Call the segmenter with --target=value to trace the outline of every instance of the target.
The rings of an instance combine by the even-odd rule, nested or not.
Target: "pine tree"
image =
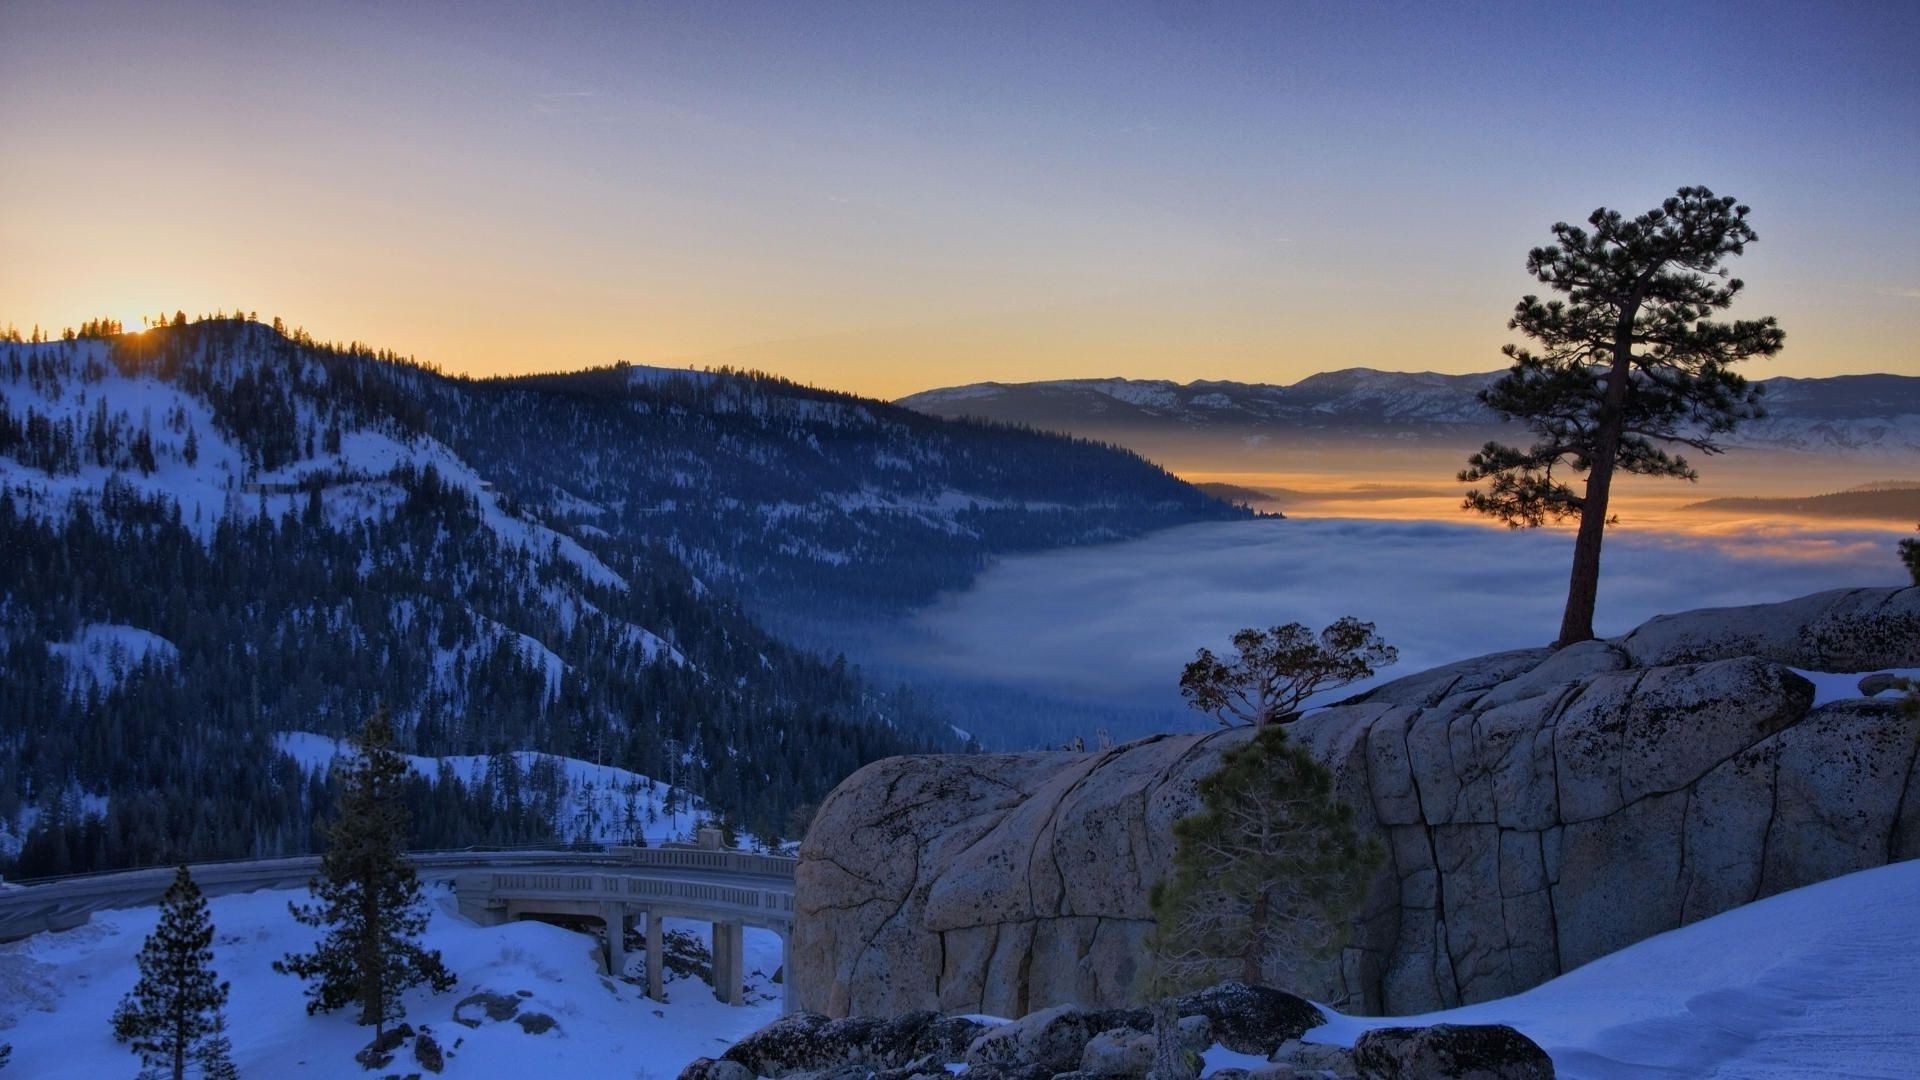
[[[317,904],[289,904],[296,919],[328,931],[313,953],[291,954],[274,964],[275,970],[310,980],[308,1013],[358,1006],[357,1022],[383,1034],[385,1022],[403,1017],[402,992],[424,982],[438,992],[451,988],[455,980],[438,953],[418,944],[429,918],[416,874],[401,845],[409,824],[402,799],[407,763],[393,748],[393,730],[384,706],[373,715],[353,742],[357,753],[344,770],[338,820],[329,828],[319,877],[309,885]]]
[[[1909,538],[1900,541],[1899,548],[1900,557],[1916,585],[1920,585],[1920,539]]]
[[[224,1017],[216,1017],[214,1029],[196,1054],[203,1080],[238,1080],[239,1072],[232,1059],[231,1041],[226,1034]]]
[[[1727,275],[1724,259],[1741,254],[1757,237],[1745,219],[1750,209],[1703,187],[1683,187],[1659,207],[1630,220],[1603,207],[1588,217],[1593,232],[1562,222],[1553,227],[1556,243],[1529,252],[1527,271],[1568,299],[1544,301],[1533,295],[1522,297],[1508,325],[1539,342],[1539,351],[1509,343],[1503,350],[1514,362],[1510,370],[1479,397],[1506,420],[1523,420],[1538,437],[1526,450],[1489,441],[1458,475],[1463,482],[1492,482],[1467,494],[1463,506],[1521,528],[1577,517],[1579,524],[1558,646],[1591,639],[1603,540],[1615,471],[1692,480],[1698,475],[1674,445],[1713,455],[1722,449],[1714,438],[1763,413],[1758,391],[1729,366],[1740,360],[1779,353],[1785,338],[1773,317],[1722,323],[1707,317],[1730,306],[1744,283]],[[1557,467],[1586,475],[1584,493],[1576,494]]]
[[[1265,630],[1246,628],[1233,635],[1234,655],[1230,663],[1202,648],[1181,675],[1180,692],[1191,707],[1212,714],[1222,725],[1249,724],[1256,726],[1284,723],[1297,717],[1301,706],[1315,693],[1352,684],[1397,661],[1398,651],[1376,634],[1374,624],[1347,615],[1323,629],[1317,637],[1306,625],[1295,622]]]
[[[163,898],[159,925],[147,938],[138,957],[140,980],[115,1011],[111,1022],[117,1040],[129,1043],[146,1067],[143,1076],[170,1076],[175,1080],[185,1077],[189,1061],[198,1060],[215,1037],[224,1043],[222,1010],[228,996],[228,983],[217,982],[211,967],[213,929],[205,900],[184,864]]]
[[[1351,809],[1334,795],[1332,774],[1303,748],[1288,742],[1284,727],[1268,726],[1223,756],[1221,767],[1198,784],[1202,810],[1174,824],[1176,844],[1173,875],[1155,885],[1149,898],[1155,920],[1149,990],[1158,998],[1233,977],[1255,986],[1277,965],[1330,956],[1342,947],[1349,916],[1368,878],[1383,856],[1377,842],[1362,838],[1353,823]]]

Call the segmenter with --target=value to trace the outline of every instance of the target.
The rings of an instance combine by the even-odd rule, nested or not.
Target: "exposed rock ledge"
[[[1391,851],[1340,961],[1266,972],[1266,980],[1352,1011],[1414,1013],[1510,995],[1625,945],[1765,896],[1866,867],[1920,856],[1920,795],[1914,729],[1890,702],[1850,701],[1810,709],[1812,686],[1786,668],[1854,672],[1920,665],[1920,588],[1835,590],[1780,604],[1663,616],[1612,642],[1496,654],[1407,677],[1295,723],[1293,734],[1336,770],[1343,793]],[[1194,808],[1193,785],[1245,731],[1151,738],[1102,752],[894,758],[862,768],[824,801],[800,854],[793,987],[801,1007],[835,1016],[896,1014],[919,1009],[1018,1016],[1058,1003],[1113,1007],[1132,1000],[1147,922],[1146,891],[1170,867],[1170,824]]]

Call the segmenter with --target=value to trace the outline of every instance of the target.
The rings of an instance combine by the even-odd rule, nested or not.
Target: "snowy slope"
[[[597,939],[533,921],[481,929],[453,914],[451,895],[438,891],[426,939],[460,978],[454,991],[436,996],[418,988],[405,996],[409,1024],[426,1025],[449,1052],[444,1076],[452,1080],[516,1080],[540,1076],[671,1078],[692,1058],[710,1054],[780,1015],[780,987],[769,982],[780,961],[780,942],[770,931],[746,930],[747,1006],[719,1005],[706,984],[684,979],[667,983],[668,1004],[644,998],[643,960],[636,955],[623,981],[602,976]],[[133,1076],[136,1058],[111,1038],[108,1017],[138,976],[133,957],[157,921],[157,908],[102,912],[80,929],[0,946],[0,1040],[15,1045],[7,1079]],[[214,969],[233,984],[227,1012],[237,1067],[245,1078],[366,1076],[352,1057],[372,1036],[343,1013],[308,1017],[299,982],[271,971],[270,963],[290,951],[309,947],[317,933],[288,918],[287,903],[307,899],[303,889],[213,898],[209,903],[216,930]],[[544,1013],[559,1022],[553,1030],[533,1036],[511,1021],[471,1029],[451,1020],[456,1003],[480,989],[511,997],[527,990],[520,1011]],[[707,924],[669,920],[667,926],[709,938]],[[408,1053],[383,1072],[422,1072]]]
[[[49,652],[68,664],[70,671],[70,685],[78,694],[93,684],[108,689],[117,684],[131,668],[149,660],[157,664],[174,663],[178,658],[178,649],[173,643],[158,635],[134,626],[92,623],[84,625],[71,640],[49,643]]]
[[[683,791],[674,793],[672,811],[667,810],[669,785],[625,769],[530,751],[519,751],[510,755],[524,775],[542,766],[557,769],[564,782],[555,811],[555,834],[563,839],[607,843],[631,843],[637,831],[650,844],[691,837],[698,821],[709,813],[703,802]],[[326,770],[352,751],[342,741],[311,732],[282,732],[275,735],[274,744],[310,773]],[[429,781],[436,781],[445,767],[462,781],[477,781],[485,777],[493,759],[485,755],[454,755],[439,757],[403,755],[414,773]]]
[[[1920,861],[1873,869],[1780,895],[1640,943],[1515,997],[1413,1018],[1333,1017],[1308,1040],[1345,1046],[1373,1027],[1447,1022],[1512,1024],[1545,1047],[1565,1080],[1701,1077],[1754,1078],[1911,1078],[1920,1043]],[[443,893],[427,934],[461,978],[456,992],[435,996],[416,989],[406,997],[410,1023],[426,1023],[454,1051],[444,1075],[453,1078],[550,1076],[670,1077],[695,1056],[709,1056],[778,1015],[778,938],[748,930],[749,1007],[721,1007],[701,983],[673,982],[664,1007],[644,1000],[634,982],[600,976],[593,938],[530,922],[480,929],[460,919]],[[130,1075],[132,1057],[110,1040],[106,1018],[136,977],[131,958],[157,919],[154,909],[101,912],[87,927],[0,946],[0,1040],[15,1043],[14,1068],[20,1077]],[[295,980],[271,973],[270,960],[311,942],[313,932],[287,919],[284,904],[301,892],[264,892],[212,899],[216,968],[235,985],[229,1009],[237,1058],[244,1076],[358,1076],[350,1057],[368,1036],[339,1015],[307,1018]],[[532,1037],[510,1023],[470,1030],[449,1021],[455,1003],[476,989],[529,994],[523,1007],[556,1017],[560,1031]],[[1252,1064],[1216,1047],[1207,1057],[1213,1067]],[[701,923],[678,926],[704,935]]]
[[[1795,1078],[1837,1076],[1892,1079],[1913,1077],[1920,1053],[1920,860],[1860,872],[1772,897],[1633,945],[1514,997],[1419,1017],[1386,1019],[1339,1016],[1307,1036],[1310,1041],[1349,1045],[1363,1030],[1400,1024],[1507,1023],[1529,1035],[1549,1052],[1564,1080],[1690,1077]]]

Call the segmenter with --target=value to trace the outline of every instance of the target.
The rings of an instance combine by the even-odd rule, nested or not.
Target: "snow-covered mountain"
[[[1499,419],[1478,402],[1477,394],[1500,373],[1454,375],[1355,368],[1313,375],[1290,385],[1203,381],[1181,384],[1163,380],[1092,379],[1008,384],[985,383],[926,391],[901,399],[900,404],[938,417],[972,416],[1097,437],[1158,430],[1288,439],[1377,438],[1470,441],[1501,427]],[[1731,445],[1909,460],[1920,460],[1920,377],[1880,374],[1807,379],[1785,377],[1761,380],[1769,416],[1742,427],[1726,441]]]
[[[505,765],[521,750],[615,766],[696,797],[766,837],[791,831],[787,819],[865,761],[897,752],[958,746],[947,724],[914,697],[870,685],[843,661],[798,650],[765,629],[765,616],[798,611],[821,618],[900,609],[966,583],[994,554],[1132,536],[1155,527],[1241,514],[1131,454],[1077,440],[986,424],[932,419],[894,406],[747,375],[611,367],[572,375],[486,381],[455,379],[361,346],[329,347],[248,321],[219,319],[132,334],[43,342],[0,341],[0,612],[0,870],[42,873],[142,862],[307,850],[330,789],[286,755],[282,732],[342,738],[380,705],[392,709],[407,750],[432,757],[487,755]],[[424,846],[574,836],[550,810],[566,800],[522,760],[447,787],[421,777],[413,797]]]

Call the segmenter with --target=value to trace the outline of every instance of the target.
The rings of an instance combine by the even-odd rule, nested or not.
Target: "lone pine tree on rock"
[[[1319,691],[1341,687],[1372,676],[1377,668],[1396,663],[1398,651],[1375,633],[1375,625],[1347,615],[1323,629],[1317,636],[1306,625],[1295,622],[1265,630],[1246,628],[1233,635],[1234,656],[1225,661],[1204,647],[1182,673],[1179,690],[1190,706],[1214,716],[1224,727],[1245,724],[1264,726],[1293,720],[1306,700]]]
[[[329,829],[319,877],[308,886],[318,903],[289,905],[297,920],[328,930],[313,952],[290,955],[274,964],[275,970],[308,980],[308,1012],[313,1013],[357,1005],[357,1023],[376,1027],[376,1037],[383,1035],[385,1022],[403,1017],[402,992],[423,982],[439,992],[452,988],[455,980],[438,953],[418,943],[429,918],[416,874],[401,845],[409,825],[401,791],[408,764],[393,748],[393,731],[386,709],[380,709],[353,740],[356,753],[344,770],[339,819]]]
[[[1629,220],[1614,210],[1596,209],[1588,220],[1592,231],[1562,222],[1552,226],[1556,242],[1529,252],[1527,270],[1567,299],[1522,298],[1508,326],[1534,339],[1536,347],[1505,345],[1513,367],[1479,397],[1505,419],[1525,421],[1537,439],[1524,450],[1493,441],[1471,456],[1459,480],[1491,483],[1468,493],[1463,506],[1521,528],[1577,517],[1579,525],[1558,646],[1591,639],[1602,546],[1615,471],[1692,480],[1698,474],[1675,446],[1712,454],[1721,450],[1714,438],[1761,414],[1759,390],[1730,368],[1736,361],[1779,353],[1785,336],[1773,317],[1717,323],[1707,316],[1731,305],[1744,283],[1728,276],[1724,262],[1758,238],[1746,220],[1750,209],[1703,187],[1683,187],[1659,207]],[[1583,493],[1574,492],[1561,468],[1586,477]]]
[[[228,996],[228,983],[218,981],[211,967],[213,930],[207,904],[184,864],[163,897],[158,927],[147,937],[137,958],[141,978],[112,1015],[114,1038],[129,1044],[144,1064],[143,1077],[171,1076],[175,1080],[185,1077],[190,1062],[198,1065],[205,1076],[234,1076],[222,1012]]]

